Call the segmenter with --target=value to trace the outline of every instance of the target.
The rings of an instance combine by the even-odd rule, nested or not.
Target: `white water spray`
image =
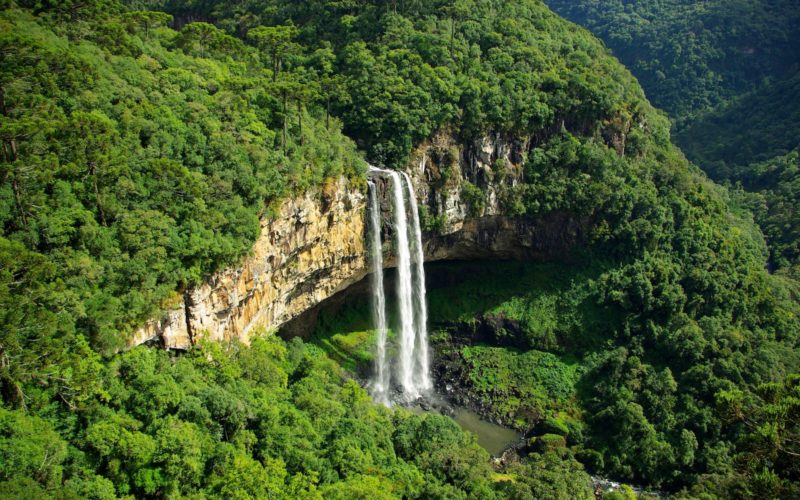
[[[413,258],[415,266],[414,287],[414,299],[415,312],[414,323],[417,343],[415,377],[415,382],[419,389],[426,391],[432,389],[432,382],[430,378],[428,345],[426,289],[424,266],[424,253],[422,243],[422,234],[417,204],[411,181],[407,173],[402,173],[407,184],[409,202],[412,215],[411,236],[413,244]]]
[[[390,184],[395,234],[395,252],[397,259],[397,276],[396,291],[399,316],[399,343],[397,369],[397,381],[402,387],[404,400],[412,401],[433,387],[429,372],[429,356],[427,328],[427,314],[422,237],[416,200],[410,179],[406,174],[372,167],[370,171],[388,178]],[[372,232],[373,300],[374,315],[378,337],[375,379],[373,383],[373,396],[379,402],[389,404],[388,392],[390,387],[390,380],[386,352],[386,319],[382,272],[382,251],[380,235],[380,207],[377,197],[377,185],[370,183],[370,228]],[[409,208],[412,214],[410,225],[407,214]]]
[[[414,356],[416,332],[414,326],[414,307],[412,297],[412,277],[407,218],[402,182],[400,175],[396,172],[391,172],[394,223],[396,235],[397,275],[396,291],[400,320],[400,342],[398,372],[398,377],[406,398],[415,399],[418,395],[413,374],[415,362]]]
[[[377,194],[377,187],[373,182],[369,182],[369,198],[371,245],[372,279],[372,296],[373,316],[377,333],[375,376],[373,384],[373,395],[376,401],[385,405],[389,406],[389,398],[390,380],[388,366],[386,362],[387,324],[386,318],[385,297],[383,282],[383,257],[380,224],[381,212]]]

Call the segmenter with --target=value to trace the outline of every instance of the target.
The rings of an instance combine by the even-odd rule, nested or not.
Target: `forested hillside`
[[[64,315],[56,328],[81,331],[102,352],[120,347],[126,333],[152,315],[177,292],[224,265],[232,264],[249,249],[259,230],[259,217],[268,214],[270,203],[290,193],[318,185],[328,176],[361,174],[364,166],[352,143],[341,135],[338,124],[307,113],[303,102],[292,96],[291,112],[287,110],[287,91],[265,74],[258,51],[209,24],[194,24],[180,33],[164,27],[173,18],[165,13],[124,13],[120,4],[96,2],[68,7],[51,7],[36,17],[29,11],[10,9],[2,14],[2,72],[3,155],[2,219],[5,251],[14,257],[31,250],[48,256],[46,270],[59,284],[58,305],[51,308]]]
[[[675,141],[691,160],[719,182],[740,183],[752,193],[756,188],[748,181],[763,161],[782,162],[779,158],[800,146],[800,48],[800,10],[793,0],[723,1],[671,0],[665,1],[648,0],[636,2],[581,0],[546,0],[549,6],[569,19],[584,26],[604,40],[611,50],[636,76],[655,105],[668,111],[676,127]],[[787,260],[779,242],[791,240],[800,245],[790,228],[776,236],[773,219],[763,218],[763,211],[756,210],[757,221],[767,235],[771,250],[773,267],[786,269],[800,263],[795,256]],[[774,202],[771,211],[781,210],[785,219],[797,211],[800,194],[789,184],[779,188],[784,193],[791,193],[779,209]],[[775,194],[756,190],[755,195],[770,198]]]
[[[800,197],[800,151],[795,151],[767,161],[743,167],[739,170],[731,173],[731,178],[735,178],[743,187],[734,192],[738,203],[752,211],[761,226],[770,247],[771,261],[779,268],[788,270],[788,274],[796,280],[800,280]]]
[[[614,53],[638,78],[654,105],[669,112],[681,128],[716,106],[760,87],[764,80],[782,78],[800,62],[800,49],[796,42],[800,29],[800,13],[794,0],[647,0],[632,2],[620,0],[546,0],[547,4],[556,12],[590,30],[602,39]]]
[[[785,78],[770,81],[755,91],[745,94],[706,114],[690,124],[676,135],[676,141],[690,158],[707,171],[712,178],[742,180],[748,175],[748,165],[785,155],[800,145],[800,74],[800,67]]]
[[[555,16],[539,1],[318,1],[250,0],[231,2],[89,0],[77,2],[5,0],[0,18],[0,136],[3,146],[0,168],[0,497],[73,497],[176,496],[308,498],[540,498],[591,497],[586,470],[665,489],[721,496],[798,496],[798,389],[800,309],[793,282],[767,274],[763,236],[753,224],[729,210],[725,192],[703,176],[670,144],[668,119],[649,105],[635,79],[588,32]],[[571,401],[568,421],[588,430],[569,434],[562,446],[531,448],[529,456],[505,470],[491,471],[485,452],[447,418],[376,407],[345,371],[315,347],[266,337],[245,346],[201,343],[183,354],[140,348],[118,354],[130,332],[212,271],[240,261],[279,199],[324,185],[330,177],[347,176],[364,188],[364,158],[389,168],[403,168],[413,147],[441,129],[465,141],[493,133],[530,140],[521,165],[525,179],[500,193],[506,215],[535,218],[564,212],[586,219],[587,246],[574,251],[586,268],[564,292],[565,315],[552,316],[552,337],[541,337],[533,317],[548,309],[532,299],[507,305],[508,312],[532,323],[521,358],[476,349],[471,360],[497,356],[487,368],[536,371],[561,354],[582,365],[571,382],[586,384],[586,399]],[[541,432],[545,415],[531,415],[529,432]],[[492,404],[509,404],[517,395],[499,391]],[[791,177],[797,156],[788,156],[784,168]]]

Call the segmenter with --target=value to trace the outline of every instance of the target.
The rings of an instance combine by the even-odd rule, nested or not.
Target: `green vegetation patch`
[[[474,262],[443,262],[426,264],[429,320],[433,336],[440,325],[455,323],[477,327],[480,317],[496,325],[492,327],[497,338],[505,337],[511,343],[539,349],[564,352],[568,348],[585,348],[598,340],[597,333],[609,320],[593,301],[590,277],[599,274],[602,267],[573,264],[502,261],[478,261]],[[333,309],[321,310],[313,338],[334,347],[332,338],[343,335],[349,336],[371,329],[373,320],[370,302],[360,295]],[[388,321],[391,326],[397,321],[396,304],[391,293],[387,298]],[[386,277],[391,279],[394,271],[389,269]],[[394,334],[390,331],[390,341]]]
[[[604,265],[587,260],[582,262],[555,262],[543,263],[531,262],[493,261],[435,264],[427,266],[430,284],[428,295],[431,324],[454,322],[492,329],[494,338],[522,347],[560,352],[586,348],[599,341],[597,334],[607,327],[611,318],[594,302],[592,280],[602,272]],[[437,283],[437,276],[441,276],[445,287]]]
[[[561,15],[585,27],[604,40],[614,53],[636,76],[653,102],[681,122],[756,88],[767,78],[781,75],[800,61],[800,52],[795,41],[800,33],[800,13],[792,0],[642,0],[635,2],[620,0],[546,0],[547,4]]]
[[[353,143],[340,134],[341,123],[324,119],[304,97],[292,94],[290,112],[283,87],[267,75],[256,49],[212,26],[200,22],[177,32],[166,27],[172,16],[124,13],[118,2],[87,2],[75,6],[71,23],[62,23],[60,2],[35,11],[7,7],[0,14],[0,44],[5,55],[2,77],[3,144],[0,216],[3,238],[24,244],[28,250],[45,255],[54,267],[54,279],[65,286],[59,307],[62,322],[73,324],[100,352],[109,353],[125,344],[126,335],[160,312],[181,290],[197,284],[212,272],[235,263],[247,253],[259,234],[259,217],[269,217],[280,199],[320,187],[329,177],[350,176],[358,186],[365,166]]]
[[[496,498],[486,452],[478,446],[473,435],[463,432],[451,419],[437,415],[417,416],[403,409],[391,410],[373,404],[368,394],[317,348],[296,339],[289,343],[256,334],[249,345],[203,343],[180,357],[166,351],[139,347],[118,356],[99,369],[107,394],[77,411],[81,416],[66,428],[22,411],[0,407],[0,494],[5,498],[36,496],[42,498],[100,498],[199,495],[212,498],[343,498],[355,491],[383,497]]]
[[[376,330],[368,330],[370,331],[350,332],[346,334],[335,334],[329,337],[315,337],[312,341],[319,346],[330,356],[338,362],[344,369],[354,372],[370,364],[373,359],[377,335]]]
[[[792,177],[780,172],[800,143],[800,50],[796,41],[800,36],[800,10],[793,0],[641,0],[637,1],[547,0],[547,4],[560,14],[587,28],[602,39],[638,79],[655,105],[668,111],[676,127],[674,139],[690,159],[716,181],[744,188],[746,200],[734,199],[752,211],[769,244],[771,265],[797,276],[799,235],[794,221],[800,206],[800,194]]]
[[[560,412],[577,413],[575,387],[581,372],[579,364],[573,360],[570,364],[553,354],[532,350],[524,352],[498,347],[474,346],[461,348],[459,354],[465,365],[469,379],[468,390],[489,413],[493,417],[522,429],[530,429],[547,416],[555,416]]]

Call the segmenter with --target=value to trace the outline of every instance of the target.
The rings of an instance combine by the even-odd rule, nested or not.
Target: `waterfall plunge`
[[[369,198],[372,270],[372,305],[375,325],[377,332],[377,346],[375,372],[375,377],[373,385],[373,393],[376,401],[388,406],[389,402],[388,394],[389,390],[389,374],[386,357],[387,324],[385,306],[385,296],[383,284],[383,264],[382,245],[380,227],[380,206],[377,195],[377,188],[373,182],[369,182]]]
[[[415,313],[414,322],[417,345],[416,368],[415,372],[416,376],[415,383],[421,390],[426,391],[432,388],[432,383],[430,378],[427,330],[427,308],[424,263],[424,253],[422,245],[422,235],[416,198],[410,178],[407,174],[403,173],[407,186],[409,202],[412,215],[412,235],[414,246],[414,261],[416,272],[414,283],[414,300]]]
[[[371,172],[388,178],[390,183],[396,243],[395,252],[397,259],[397,280],[396,289],[399,317],[399,343],[397,367],[397,380],[402,387],[404,400],[411,401],[417,399],[421,393],[430,390],[432,386],[429,370],[429,358],[427,332],[427,314],[422,237],[416,201],[409,176],[392,171],[371,168]],[[375,183],[370,183],[370,229],[372,233],[373,301],[374,315],[378,337],[375,377],[372,385],[374,398],[379,402],[389,404],[388,392],[390,385],[388,364],[386,358],[386,319],[382,272],[383,259],[380,232],[380,207]],[[406,214],[411,211],[411,225]]]
[[[407,218],[402,182],[400,175],[396,172],[391,172],[394,223],[396,235],[397,275],[396,293],[400,318],[400,341],[398,375],[399,381],[403,388],[404,394],[411,399],[416,398],[417,394],[413,373],[414,369],[414,356],[416,332],[414,326],[414,307],[412,297],[412,277]]]

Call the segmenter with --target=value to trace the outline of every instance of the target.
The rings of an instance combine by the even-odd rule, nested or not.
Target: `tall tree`
[[[298,29],[293,25],[279,25],[269,27],[263,25],[248,31],[247,36],[260,50],[269,55],[273,76],[273,81],[277,81],[279,73],[281,72],[284,60],[287,55],[300,52],[301,46],[293,41],[298,34]]]
[[[128,23],[129,29],[133,30],[140,29],[144,29],[145,38],[149,38],[150,30],[158,27],[167,25],[173,21],[173,16],[164,12],[146,11],[136,11],[123,14],[122,19]]]
[[[203,22],[195,22],[187,24],[181,31],[181,34],[177,41],[177,45],[183,49],[188,53],[193,53],[197,51],[201,57],[206,57],[214,54],[235,56],[243,51],[244,47],[241,41],[229,35],[222,30],[211,24]]]

